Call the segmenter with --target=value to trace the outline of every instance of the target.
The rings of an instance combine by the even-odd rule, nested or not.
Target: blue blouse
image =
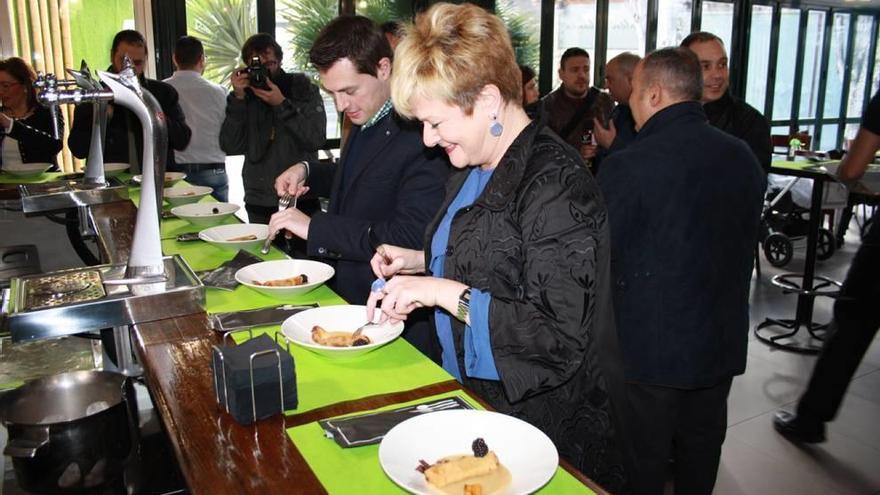
[[[470,306],[470,325],[465,325],[464,340],[463,344],[465,372],[467,376],[480,379],[499,380],[490,341],[488,320],[491,294],[472,288]],[[452,220],[458,211],[474,203],[481,194],[495,169],[485,170],[475,166],[471,171],[459,192],[449,206],[432,239],[430,269],[434,276],[440,278],[444,277],[444,267]],[[459,381],[463,381],[456,357],[452,328],[451,314],[442,309],[436,309],[435,314],[435,326],[442,349],[442,367]]]

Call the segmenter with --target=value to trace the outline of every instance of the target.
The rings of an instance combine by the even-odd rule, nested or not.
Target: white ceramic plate
[[[403,332],[404,326],[403,322],[373,326],[364,329],[362,333],[369,337],[372,343],[364,346],[350,347],[333,347],[320,345],[314,342],[311,337],[312,326],[319,325],[328,331],[339,331],[352,332],[366,323],[366,307],[361,305],[342,305],[321,307],[304,311],[293,315],[282,323],[282,332],[296,344],[314,352],[332,358],[350,358],[360,356],[376,349],[396,339]],[[375,318],[378,319],[380,311],[376,311]]]
[[[233,224],[231,225],[222,225],[206,229],[199,232],[199,238],[216,246],[225,249],[236,250],[243,249],[247,250],[255,247],[261,245],[268,236],[268,225],[262,224]],[[233,241],[229,239],[252,235],[257,239]]]
[[[111,176],[115,176],[120,174],[124,172],[130,168],[130,164],[126,163],[112,162],[110,163],[104,163],[104,171],[105,175]]]
[[[164,176],[164,186],[169,187],[186,178],[186,174],[179,172],[166,172]],[[142,174],[132,176],[132,181],[139,184],[142,182]]]
[[[47,171],[52,167],[52,163],[23,163],[18,165],[10,166],[4,165],[1,170],[12,175],[25,177],[30,176],[37,176]]]
[[[308,260],[271,260],[252,264],[238,270],[235,274],[236,281],[261,293],[274,298],[284,299],[293,296],[304,294],[318,287],[334,276],[335,270],[330,266],[320,262]],[[304,273],[307,277],[308,283],[297,286],[270,287],[255,285],[255,281],[265,282],[271,280],[282,279],[297,276]]]
[[[240,209],[239,205],[228,203],[194,203],[175,207],[170,210],[172,214],[194,225],[202,227],[209,227],[221,224],[228,217],[232,215]]]
[[[381,442],[379,449],[379,461],[387,476],[398,485],[412,493],[431,495],[435,493],[428,485],[423,474],[415,470],[421,460],[432,463],[443,457],[459,454],[470,454],[472,442],[477,438],[483,438],[490,450],[494,451],[503,465],[512,473],[511,485],[502,493],[506,495],[531,493],[539,489],[551,479],[556,471],[559,461],[557,450],[550,439],[537,428],[519,419],[495,412],[471,410],[449,410],[424,414],[402,422],[387,433]]]
[[[202,186],[187,186],[183,187],[164,188],[164,199],[173,206],[177,206],[197,202],[202,198],[212,193],[213,191],[212,187]]]

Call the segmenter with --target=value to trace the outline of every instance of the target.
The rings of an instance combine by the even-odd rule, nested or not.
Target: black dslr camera
[[[243,70],[248,74],[250,86],[256,88],[264,90],[268,90],[269,88],[267,81],[269,77],[269,71],[261,62],[259,56],[255,56],[251,58],[249,66]]]

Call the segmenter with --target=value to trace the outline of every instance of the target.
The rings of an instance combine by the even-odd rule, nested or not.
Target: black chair
[[[19,276],[40,273],[41,269],[38,251],[36,245],[16,245],[11,246],[0,247],[0,288],[4,288],[9,287],[11,278]]]

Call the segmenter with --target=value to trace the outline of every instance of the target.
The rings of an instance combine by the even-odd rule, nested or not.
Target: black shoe
[[[786,411],[778,411],[775,415],[773,421],[774,428],[781,434],[790,440],[801,443],[818,443],[826,441],[825,426],[824,422],[807,419]]]

